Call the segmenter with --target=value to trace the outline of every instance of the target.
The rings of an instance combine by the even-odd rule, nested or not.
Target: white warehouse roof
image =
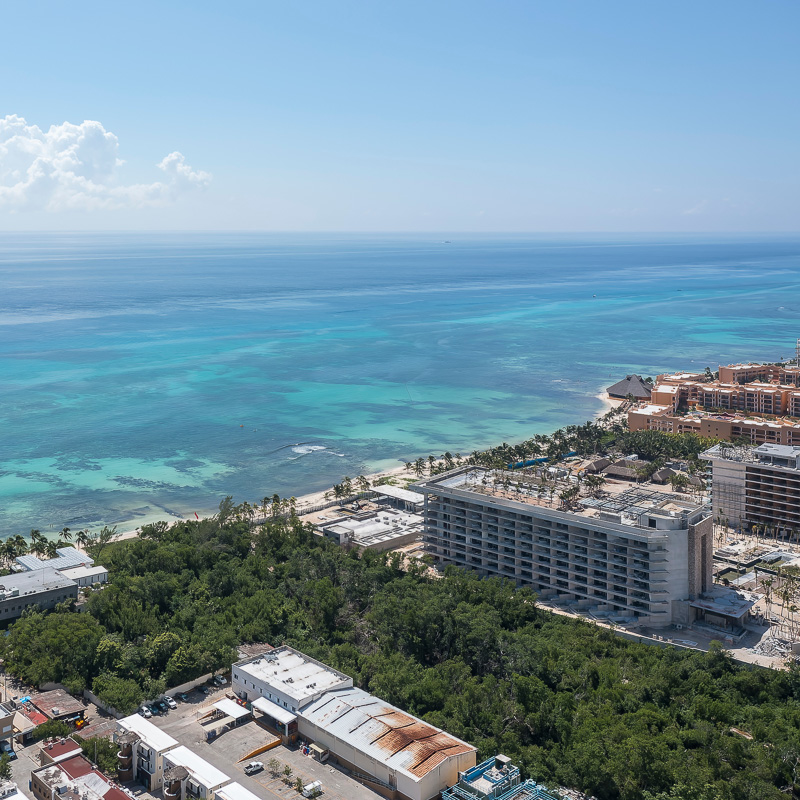
[[[217,787],[229,781],[229,777],[205,760],[184,746],[180,746],[164,754],[164,759],[174,766],[182,766],[191,774],[195,781],[209,788]]]
[[[248,661],[238,663],[234,665],[234,670],[248,675],[274,688],[293,700],[298,707],[312,698],[329,689],[352,685],[352,679],[342,673],[315,660],[287,646],[283,646]]]
[[[257,796],[238,782],[233,782],[216,791],[215,795],[222,800],[262,800]]]
[[[155,725],[137,713],[119,720],[117,724],[126,731],[136,733],[144,743],[153,749],[158,752],[163,752],[177,745],[177,741]]]
[[[261,712],[268,715],[279,722],[287,724],[293,721],[297,718],[295,714],[265,698],[261,697],[252,702],[252,707]]]
[[[436,728],[357,688],[349,688],[329,692],[299,712],[301,719],[306,721],[379,762],[405,774],[415,781],[419,781],[449,757],[475,751],[474,747]]]

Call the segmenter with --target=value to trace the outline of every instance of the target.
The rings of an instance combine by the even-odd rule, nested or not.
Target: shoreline
[[[332,491],[332,487],[314,491],[295,497],[297,513],[302,514],[304,509],[326,502],[324,498],[325,493]],[[608,397],[607,393],[602,388],[593,396],[604,405],[594,417],[592,421],[598,421],[606,414],[624,404],[625,400],[619,400]],[[363,475],[372,483],[384,477],[399,477],[403,475],[413,475],[413,471],[407,469],[403,464],[394,467]],[[138,537],[143,526],[160,521],[165,521],[162,515],[142,523],[136,528],[123,531],[115,535],[112,541],[117,542]],[[176,516],[166,521],[170,524],[180,522],[193,521],[194,515],[181,517]],[[208,512],[197,512],[200,519],[216,514],[216,508]]]

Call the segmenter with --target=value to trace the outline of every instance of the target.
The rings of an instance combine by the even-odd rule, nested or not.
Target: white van
[[[322,786],[320,781],[315,781],[304,786],[302,790],[302,795],[307,798],[313,798],[317,796],[322,793]]]

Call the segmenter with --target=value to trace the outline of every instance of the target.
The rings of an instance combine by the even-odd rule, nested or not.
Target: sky
[[[749,231],[798,231],[799,164],[800,4],[794,0],[654,3],[586,0],[542,2],[336,0],[118,3],[51,0],[23,3],[1,2],[3,35],[0,50],[0,230],[176,229],[298,231]]]

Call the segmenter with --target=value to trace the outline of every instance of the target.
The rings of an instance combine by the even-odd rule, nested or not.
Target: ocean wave
[[[317,445],[299,445],[291,448],[293,452],[298,454],[303,455],[309,454],[316,451],[326,450],[327,448],[325,446]]]

